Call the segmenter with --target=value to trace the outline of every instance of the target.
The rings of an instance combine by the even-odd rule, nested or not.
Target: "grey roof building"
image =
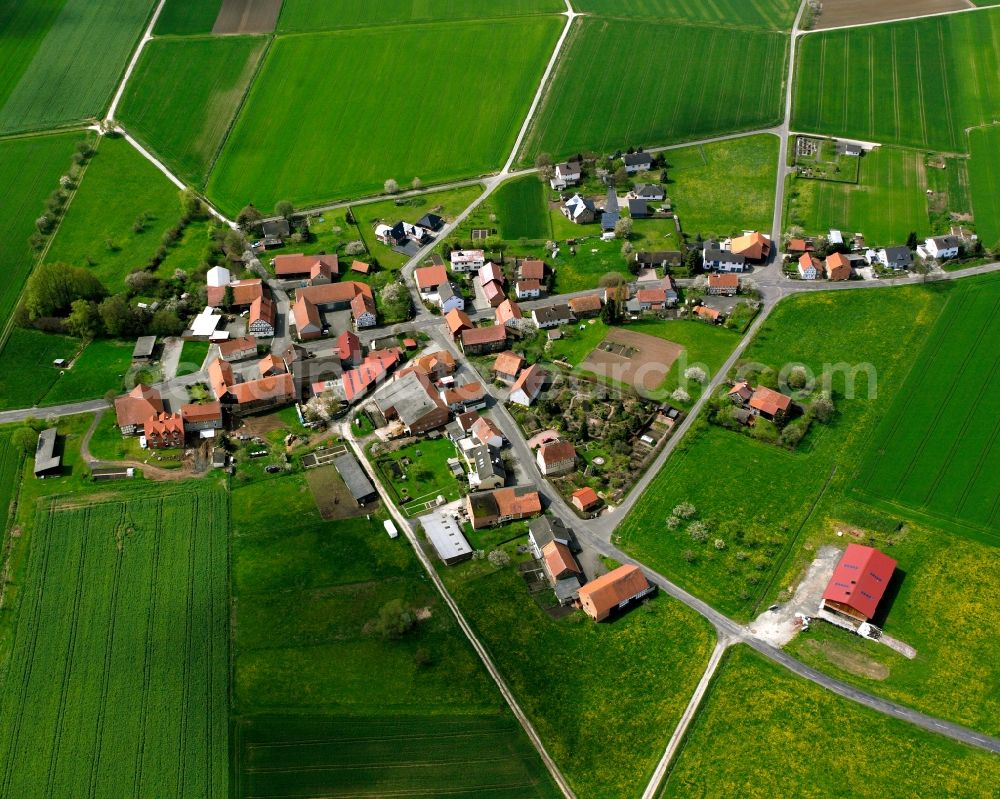
[[[151,359],[156,345],[156,336],[142,336],[137,339],[132,355],[132,361],[147,361]]]
[[[372,401],[382,415],[388,419],[395,417],[414,435],[446,424],[450,415],[447,408],[422,376],[415,371],[411,371],[393,381],[385,384],[373,395]]]
[[[477,489],[483,486],[491,488],[502,487],[506,480],[506,473],[498,451],[486,444],[483,444],[470,449],[467,456],[476,476],[470,475],[470,484],[472,488]]]
[[[418,519],[428,540],[434,548],[439,558],[448,566],[472,558],[473,551],[456,520],[451,516],[445,513],[436,513],[423,516]]]
[[[540,516],[529,523],[529,543],[535,558],[542,558],[541,550],[550,542],[557,541],[569,547],[572,552],[579,552],[580,548],[573,531],[564,524],[560,519],[547,516]]]
[[[352,453],[346,453],[334,459],[333,463],[352,496],[359,505],[363,505],[370,501],[377,499],[377,493],[370,480]]]
[[[613,184],[609,184],[605,207],[601,217],[601,226],[603,231],[613,231],[620,218],[620,210],[617,197],[617,193]]]
[[[61,468],[61,457],[55,453],[55,449],[57,441],[57,428],[49,428],[42,431],[39,435],[36,447],[34,473],[37,478],[58,473]]]
[[[288,220],[284,219],[277,219],[279,220],[266,221],[262,223],[262,233],[267,238],[281,239],[290,236],[290,226]]]

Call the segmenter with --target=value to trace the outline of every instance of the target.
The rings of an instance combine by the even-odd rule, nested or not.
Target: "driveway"
[[[175,378],[180,359],[183,346],[183,340],[175,337],[165,338],[160,363],[164,381]]]

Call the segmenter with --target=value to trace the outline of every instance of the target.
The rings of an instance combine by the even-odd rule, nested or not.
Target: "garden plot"
[[[966,9],[970,6],[963,0],[880,0],[876,3],[869,0],[823,0],[821,13],[814,17],[813,27],[819,29],[864,24]]]
[[[579,368],[597,376],[630,386],[639,390],[655,391],[662,385],[667,375],[684,348],[676,343],[642,333],[617,328],[609,331],[608,335],[589,355]]]
[[[281,9],[282,0],[224,0],[212,30],[212,34],[252,34],[269,33],[273,31]]]

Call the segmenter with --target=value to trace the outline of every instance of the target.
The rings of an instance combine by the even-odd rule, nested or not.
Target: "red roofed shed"
[[[851,542],[846,549],[835,569],[832,577],[823,594],[822,608],[859,621],[867,621],[874,617],[877,608],[897,565],[895,560],[876,549]]]

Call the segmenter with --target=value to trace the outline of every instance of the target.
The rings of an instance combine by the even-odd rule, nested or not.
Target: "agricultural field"
[[[1000,311],[1000,280],[995,277],[961,285],[952,291],[917,361],[920,367],[912,371],[866,449],[854,488],[860,497],[887,504],[900,513],[913,512],[939,526],[961,532],[966,529],[995,537],[1000,525],[1000,495],[997,491],[997,476],[1000,472],[1000,361],[994,336]]]
[[[648,146],[773,125],[779,120],[788,38],[778,33],[739,31],[725,28],[671,25],[585,18],[576,24],[520,155],[527,161],[544,152],[559,158],[587,149],[603,154],[633,146]],[[755,58],[746,60],[746,52],[755,52]],[[616,68],[607,68],[612,55]]]
[[[211,32],[223,0],[167,0],[165,5],[157,21],[154,31],[156,36],[177,35],[207,34]]]
[[[123,96],[118,115],[130,132],[145,143],[185,181],[195,185],[203,184],[256,71],[267,41],[264,37],[216,37],[178,40],[154,40],[147,46]]]
[[[250,200],[259,208],[271,208],[282,198],[300,206],[381,191],[387,178],[406,186],[417,176],[426,184],[485,172],[500,166],[510,148],[542,74],[560,28],[559,17],[402,27],[392,37],[374,28],[276,39],[271,47],[209,181],[208,195],[233,214]],[[287,76],[305,74],[312,79],[289,81]],[[290,153],[295,157],[275,159],[275,153]],[[498,73],[506,76],[500,85],[493,79]],[[302,113],[308,113],[310,124],[302,124]]]
[[[553,234],[549,222],[545,197],[547,189],[533,174],[525,177],[506,182],[495,193],[494,202],[497,214],[499,235],[508,242],[520,239],[537,240],[549,240]]]
[[[0,243],[0,252],[3,256],[4,279],[0,283],[0,319],[9,319],[21,293],[25,281],[37,257],[29,245],[29,237],[36,232],[34,221],[44,213],[46,197],[59,187],[59,178],[69,171],[74,144],[86,138],[81,132],[31,137],[0,141]]]
[[[985,247],[990,248],[1000,244],[1000,192],[996,191],[1000,183],[1000,126],[971,130],[972,159],[969,172],[973,209],[977,230]]]
[[[661,794],[664,799],[712,796],[741,796],[750,797],[864,795],[982,797],[990,795],[1000,779],[1000,763],[995,756],[928,732],[836,696],[773,663],[742,644],[729,652],[673,764]]]
[[[771,231],[774,209],[779,141],[775,136],[763,134],[739,139],[669,150],[665,154],[668,178],[666,190],[685,232],[692,236],[696,234],[725,236],[735,231],[752,230]]]
[[[871,3],[866,0],[825,0],[818,14],[811,8],[807,8],[803,20],[812,20],[812,28],[817,29],[874,23],[928,15],[938,13],[969,10],[968,0],[885,0],[879,3]],[[986,5],[994,0],[980,0],[979,5]]]
[[[11,430],[7,428],[0,432],[0,553],[5,549],[8,524],[13,510],[12,505],[19,486],[21,466],[23,461],[23,453],[11,443],[10,436]]]
[[[1000,11],[957,14],[891,24],[811,34],[802,38],[795,87],[792,125],[795,130],[856,137],[866,141],[925,147],[945,152],[968,152],[967,128],[991,123],[1000,113],[1000,85],[990,77],[1000,72],[1000,53],[994,45],[1000,35]]]
[[[371,797],[392,795],[429,796],[486,794],[503,799],[554,799],[560,795],[516,722],[509,716],[445,716],[430,718],[270,716],[240,721],[236,727],[236,798],[241,799],[281,799],[290,795],[333,796]]]
[[[711,3],[705,3],[698,0],[575,0],[574,5],[575,10],[597,16],[646,19],[661,21],[686,22],[708,25],[787,30],[791,28],[798,5],[794,0],[759,0],[749,3],[738,0],[723,0]]]
[[[773,311],[742,359],[778,369],[801,361],[817,375],[824,375],[824,364],[858,364],[860,368],[849,382],[850,372],[829,369],[829,386],[837,411],[833,424],[812,430],[795,452],[705,423],[696,423],[615,534],[625,550],[724,612],[741,620],[751,618],[777,591],[776,580],[784,562],[797,548],[799,540],[821,522],[824,503],[844,496],[853,482],[858,453],[890,406],[946,300],[950,286],[918,286],[893,289],[891,313],[887,313],[885,291],[817,292],[786,299]],[[689,501],[709,528],[709,542],[696,542],[681,528],[671,530],[665,525],[673,507]],[[873,366],[876,382],[873,392],[865,364]],[[725,544],[721,550],[711,545],[717,537]]]
[[[343,0],[335,5],[321,0],[284,0],[278,23],[278,32],[309,32],[328,29],[470,19],[480,19],[564,12],[565,4],[560,0],[441,0],[430,4],[421,0]]]
[[[708,623],[668,596],[659,596],[610,623],[595,624],[580,611],[555,621],[528,593],[528,589],[513,565],[499,570],[484,559],[440,569],[443,579],[537,730],[545,746],[578,796],[594,799],[616,799],[641,793],[700,677],[714,642]],[[527,539],[523,535],[504,545],[516,562],[515,546]],[[547,602],[551,594],[539,598]]]
[[[8,93],[0,88],[0,135],[63,126],[100,116],[108,104],[135,45],[155,5],[151,0],[125,0],[111,5],[90,0],[66,0],[61,4],[47,0],[40,4],[31,4],[32,12],[22,11],[15,16],[14,36],[21,30],[27,34],[23,45],[15,45],[14,56],[19,59],[33,55],[29,61],[0,60],[0,66],[11,79],[23,70]],[[7,49],[5,28],[2,33],[0,50]],[[60,13],[53,20],[51,11],[61,5]]]
[[[2,715],[7,720],[0,735],[3,796],[62,795],[126,786],[137,795],[176,796],[225,796],[228,790],[227,679],[228,636],[227,589],[227,513],[225,492],[207,482],[174,489],[58,499],[41,505],[39,520],[30,537],[30,553],[14,626],[13,648],[2,677]]]
[[[872,245],[884,246],[905,243],[909,232],[916,231],[920,237],[941,231],[932,231],[928,211],[927,189],[929,168],[925,164],[925,153],[892,147],[880,147],[865,154],[861,160],[858,184],[811,179],[791,176],[786,194],[785,229],[794,226],[800,227],[810,235],[824,234],[831,228],[850,234],[861,232]],[[964,164],[955,158],[947,162],[953,171],[964,169]]]
[[[53,361],[60,358],[70,361],[82,347],[81,341],[68,337],[14,326],[0,355],[0,409],[25,408],[32,407],[40,403],[58,381],[65,378],[60,376],[60,370],[53,366]]]
[[[178,190],[153,165],[121,138],[103,137],[46,256],[46,263],[63,263],[91,269],[111,292],[122,291],[127,273],[145,266],[159,247],[163,233],[178,222],[181,212]],[[136,231],[136,223],[143,215],[145,220],[140,233]]]
[[[7,98],[31,63],[35,54],[60,13],[65,0],[45,0],[41,2],[4,4],[3,23],[0,27],[0,89],[0,108],[2,108]]]

